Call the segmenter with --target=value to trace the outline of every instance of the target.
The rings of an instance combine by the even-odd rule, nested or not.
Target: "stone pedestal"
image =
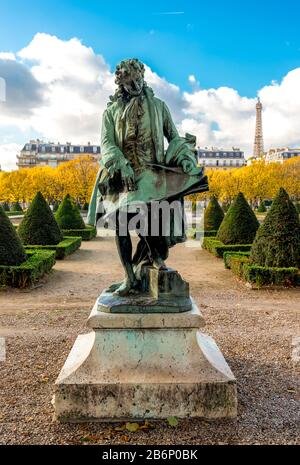
[[[78,337],[55,384],[54,406],[56,419],[60,421],[103,421],[161,419],[169,416],[214,418],[235,417],[237,408],[236,381],[223,356],[212,338],[199,331],[204,325],[204,320],[197,306],[192,301],[192,309],[182,313],[110,313],[99,310],[97,301],[87,322],[91,332]]]

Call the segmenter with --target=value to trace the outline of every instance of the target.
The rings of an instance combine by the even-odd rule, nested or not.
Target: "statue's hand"
[[[128,191],[132,191],[136,189],[135,182],[135,175],[133,170],[129,163],[123,166],[120,172],[122,172],[121,173],[122,180]]]

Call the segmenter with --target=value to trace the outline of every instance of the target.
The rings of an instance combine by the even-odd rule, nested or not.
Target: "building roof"
[[[34,142],[30,142],[25,144],[22,151],[27,151],[26,147],[30,145],[30,151],[34,151],[38,153],[68,153],[76,154],[76,153],[80,154],[84,153],[85,154],[91,154],[100,153],[100,146],[88,144],[84,145],[73,145],[69,143],[63,144],[46,143],[40,142]],[[53,146],[56,150],[53,152]],[[83,151],[81,151],[81,147],[83,147]],[[97,151],[93,148],[96,147]]]

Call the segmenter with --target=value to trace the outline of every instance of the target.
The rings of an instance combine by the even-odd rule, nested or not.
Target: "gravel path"
[[[146,444],[249,444],[277,443],[299,444],[300,409],[299,374],[291,360],[292,338],[300,335],[300,289],[274,290],[250,290],[237,281],[230,271],[224,269],[223,263],[206,252],[182,245],[172,249],[168,264],[178,270],[191,286],[191,293],[202,310],[207,323],[206,332],[213,336],[224,354],[238,380],[239,415],[237,420],[218,421],[182,420],[175,429],[163,421],[152,422],[149,428],[132,433],[122,430],[116,430],[116,425],[102,424],[61,424],[53,422],[51,401],[54,382],[78,334],[86,332],[85,321],[96,298],[102,289],[113,281],[119,280],[122,274],[113,239],[108,237],[84,243],[79,251],[64,261],[57,262],[53,273],[31,291],[7,290],[0,291],[0,336],[5,337],[7,357],[5,362],[0,362],[0,444],[66,444],[95,443],[112,444],[119,443]]]

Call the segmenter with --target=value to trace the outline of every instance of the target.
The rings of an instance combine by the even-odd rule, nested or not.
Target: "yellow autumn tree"
[[[62,164],[56,168],[45,166],[26,168],[11,172],[0,172],[0,201],[18,202],[30,202],[37,191],[41,191],[48,202],[59,201],[68,193],[77,201],[83,204],[89,201],[99,166],[91,156],[82,156]],[[238,193],[243,192],[248,201],[254,206],[262,200],[274,198],[279,188],[284,187],[294,201],[300,201],[300,157],[296,157],[281,164],[276,162],[268,164],[261,160],[241,168],[232,168],[227,170],[217,169],[207,169],[204,173],[208,176],[210,191],[202,194],[195,194],[188,197],[193,201],[207,199],[214,194],[222,203],[231,203]]]

